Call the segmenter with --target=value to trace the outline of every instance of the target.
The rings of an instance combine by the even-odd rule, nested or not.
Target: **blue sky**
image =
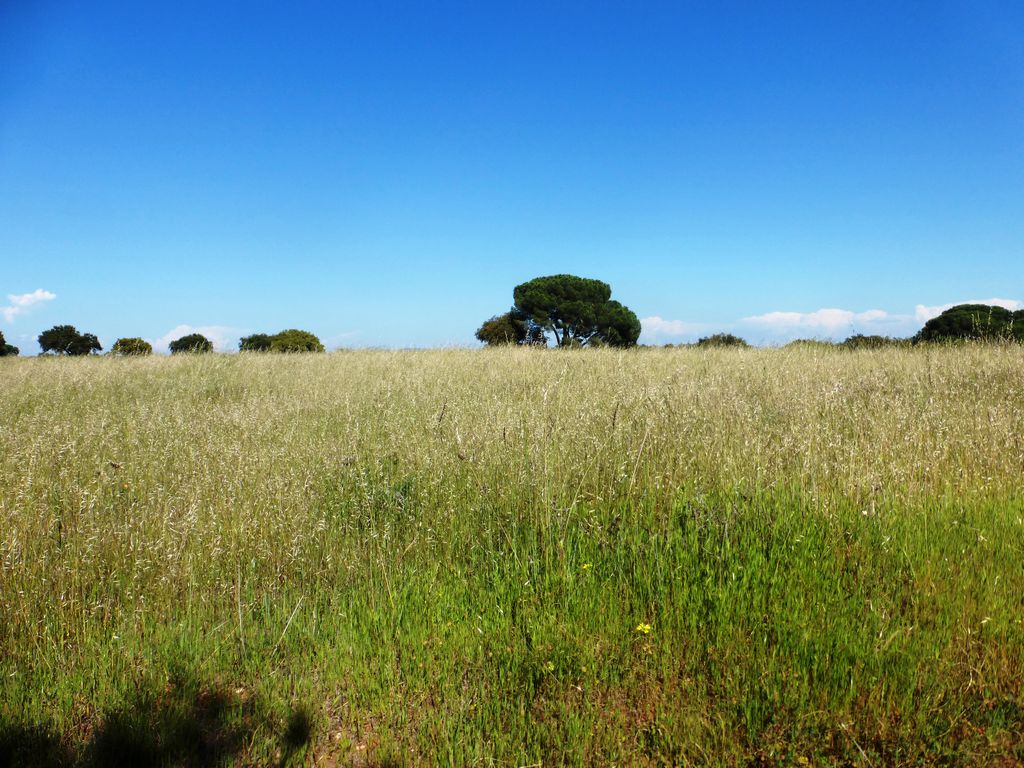
[[[232,349],[241,333],[299,327],[317,332],[329,347],[469,345],[480,321],[509,307],[513,285],[539,275],[566,272],[603,279],[644,322],[643,342],[675,342],[726,329],[760,343],[861,332],[912,333],[941,306],[968,300],[997,300],[1017,308],[1024,297],[1024,8],[1020,2],[764,3],[235,3],[10,0],[0,8],[0,332],[29,353],[39,332],[61,322],[97,334],[107,347],[119,336],[141,336],[160,343],[196,327]]]

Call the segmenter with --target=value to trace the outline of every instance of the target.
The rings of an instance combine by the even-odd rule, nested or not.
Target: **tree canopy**
[[[640,321],[633,312],[617,301],[611,300],[611,287],[602,281],[563,274],[536,278],[516,286],[513,292],[514,304],[512,312],[525,319],[528,329],[535,328],[552,333],[558,346],[584,346],[594,341],[620,347],[636,345],[641,329]]]
[[[274,334],[257,333],[243,337],[239,340],[239,350],[243,352],[279,352],[283,353],[300,352],[321,352],[325,350],[324,346],[316,335],[310,332],[298,329],[287,329]]]
[[[1013,312],[1002,307],[977,304],[964,304],[949,308],[936,317],[929,320],[914,338],[915,341],[976,340],[1013,339],[1024,342],[1024,309]]]
[[[153,351],[151,344],[143,339],[136,337],[128,337],[126,338],[119,338],[111,347],[110,353],[117,356],[142,356],[151,354]]]
[[[70,325],[59,325],[41,333],[38,338],[39,346],[44,354],[79,356],[101,351],[102,347],[96,336],[89,333],[79,333],[75,327]]]
[[[7,343],[1,331],[0,333],[0,357],[13,356],[17,356],[20,352],[19,348]]]
[[[244,352],[262,352],[269,351],[273,340],[273,336],[263,333],[257,333],[242,337],[239,341],[239,351]]]
[[[742,338],[729,333],[719,333],[706,337],[700,338],[696,343],[696,347],[727,347],[746,348],[750,345]]]
[[[324,346],[316,335],[310,332],[298,329],[286,329],[275,334],[271,339],[270,351],[275,352],[324,352]]]
[[[847,338],[837,346],[846,350],[876,349],[904,345],[908,343],[906,339],[900,339],[879,335],[874,335],[854,334]]]
[[[213,351],[213,345],[206,337],[198,333],[192,333],[170,342],[169,349],[172,354],[191,353],[207,353]]]
[[[476,332],[475,336],[480,341],[490,346],[534,344],[544,346],[547,342],[547,338],[540,326],[530,324],[525,317],[515,311],[510,311],[503,314],[495,316],[484,322]]]

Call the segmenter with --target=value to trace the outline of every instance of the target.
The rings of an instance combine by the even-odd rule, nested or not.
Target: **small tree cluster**
[[[849,337],[839,344],[838,346],[844,349],[852,350],[873,349],[879,349],[904,345],[908,343],[906,340],[889,337],[889,336],[856,334]]]
[[[207,353],[212,352],[213,348],[212,342],[200,333],[192,333],[170,342],[168,346],[171,354],[186,354]]]
[[[811,350],[824,349],[829,349],[833,348],[837,345],[830,340],[820,339],[813,339],[801,338],[790,341],[783,345],[783,349],[807,349]]]
[[[709,348],[720,347],[746,348],[750,345],[742,338],[729,333],[720,333],[701,338],[695,343],[697,347]]]
[[[1009,340],[1024,341],[1024,309],[1013,312],[1002,307],[977,304],[965,304],[952,307],[926,322],[924,326],[913,339],[916,342],[926,342],[968,340]]]
[[[641,331],[641,324],[635,314],[619,302],[611,299],[611,287],[605,282],[564,274],[536,278],[515,287],[513,291],[514,305],[510,312],[490,318],[477,330],[476,337],[487,345],[516,344],[547,344],[547,333],[552,333],[556,346],[562,347],[607,346],[623,347],[635,346]]]
[[[75,356],[82,356],[101,351],[102,347],[98,339],[94,334],[86,333],[79,333],[73,325],[59,325],[41,333],[38,338],[39,346],[44,354]]]
[[[272,335],[257,333],[241,338],[239,344],[239,350],[243,352],[269,352],[288,353],[311,352],[325,352],[324,346],[316,335],[310,332],[298,329],[287,329]]]
[[[117,356],[141,356],[150,355],[153,351],[151,344],[143,339],[137,337],[119,338],[111,347],[110,354]]]
[[[493,317],[483,323],[475,335],[478,340],[489,346],[520,345],[524,344],[543,346],[547,344],[548,339],[542,328],[536,325],[531,325],[524,316],[514,310]]]
[[[13,356],[17,356],[20,352],[19,348],[7,343],[1,331],[0,333],[0,357]]]

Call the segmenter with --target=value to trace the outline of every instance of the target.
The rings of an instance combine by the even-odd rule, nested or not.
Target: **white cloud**
[[[812,312],[779,311],[742,318],[738,323],[778,335],[789,335],[800,332],[830,336],[855,332],[868,333],[887,330],[904,325],[910,320],[910,315],[891,314],[883,310],[873,309],[860,312],[836,308],[823,308]]]
[[[9,305],[0,308],[0,312],[7,323],[12,323],[16,316],[27,313],[33,305],[43,302],[51,301],[56,298],[56,294],[42,289],[37,289],[31,293],[19,294],[8,294]]]
[[[181,324],[172,329],[158,339],[147,339],[152,345],[155,352],[162,353],[167,352],[169,343],[188,334],[197,333],[201,334],[211,341],[216,351],[236,351],[239,337],[239,330],[228,326],[193,326],[186,324]]]
[[[939,315],[946,310],[959,304],[979,304],[991,306],[999,306],[1014,311],[1024,309],[1024,302],[1011,299],[992,298],[984,300],[969,300],[949,303],[941,305],[929,306],[918,304],[915,309],[915,318],[922,324]]]
[[[688,337],[695,337],[707,330],[708,325],[703,323],[697,323],[680,320],[667,320],[657,316],[651,316],[641,320],[643,343],[663,343],[669,340],[678,341]]]
[[[741,319],[737,324],[750,334],[761,334],[761,338],[752,339],[757,342],[777,343],[803,337],[841,340],[855,334],[897,336],[909,336],[917,330],[913,315],[894,313],[879,309],[857,311],[839,308],[822,308],[811,312],[795,312],[791,311],[773,312]]]

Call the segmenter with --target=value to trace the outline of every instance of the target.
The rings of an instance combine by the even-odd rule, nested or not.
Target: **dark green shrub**
[[[239,340],[239,351],[244,352],[265,352],[270,350],[273,339],[271,335],[261,333],[258,333],[243,337]]]
[[[831,349],[837,346],[834,342],[828,340],[814,339],[795,339],[785,344],[783,349]]]
[[[309,352],[324,352],[324,347],[317,336],[310,332],[297,329],[288,329],[279,332],[272,337],[270,351],[286,353]]]
[[[850,350],[869,349],[879,349],[889,347],[901,346],[907,343],[905,340],[879,335],[870,335],[856,334],[849,337],[837,346]]]
[[[1002,307],[976,304],[955,305],[927,322],[914,338],[914,342],[927,342],[965,340],[1024,340],[1024,313],[1010,311]]]
[[[17,356],[20,352],[19,348],[16,347],[7,343],[1,331],[0,334],[0,357],[13,356]]]
[[[488,346],[519,345],[529,344],[542,346],[547,344],[547,338],[541,326],[534,324],[530,324],[522,314],[513,310],[491,318],[483,323],[475,334],[476,338]]]
[[[298,329],[286,329],[275,334],[255,333],[240,339],[239,348],[240,352],[276,352],[280,353],[321,352],[325,351],[324,346],[316,335],[310,332]]]
[[[49,354],[75,356],[87,355],[102,350],[102,346],[95,335],[87,333],[81,335],[72,325],[60,325],[43,332],[38,336],[38,342],[43,354]]]
[[[696,346],[705,348],[714,347],[723,347],[746,348],[750,345],[743,339],[735,335],[727,333],[720,333],[707,337],[700,338],[696,343]]]
[[[213,350],[212,342],[200,333],[192,333],[170,342],[169,349],[172,354],[193,353],[207,353]]]
[[[525,340],[527,335],[527,329],[525,321],[517,317],[511,311],[500,315],[494,316],[484,322],[476,331],[475,337],[480,341],[488,346],[497,346],[522,344]]]
[[[137,337],[119,338],[113,345],[111,349],[111,354],[121,356],[141,356],[150,355],[153,350],[151,344],[143,339]]]
[[[513,313],[524,319],[529,329],[538,328],[542,334],[550,330],[557,346],[572,347],[586,346],[594,339],[599,339],[608,345],[619,347],[635,346],[641,332],[641,323],[634,313],[617,301],[611,300],[611,287],[602,281],[564,274],[536,278],[515,287],[513,291],[514,304]]]

